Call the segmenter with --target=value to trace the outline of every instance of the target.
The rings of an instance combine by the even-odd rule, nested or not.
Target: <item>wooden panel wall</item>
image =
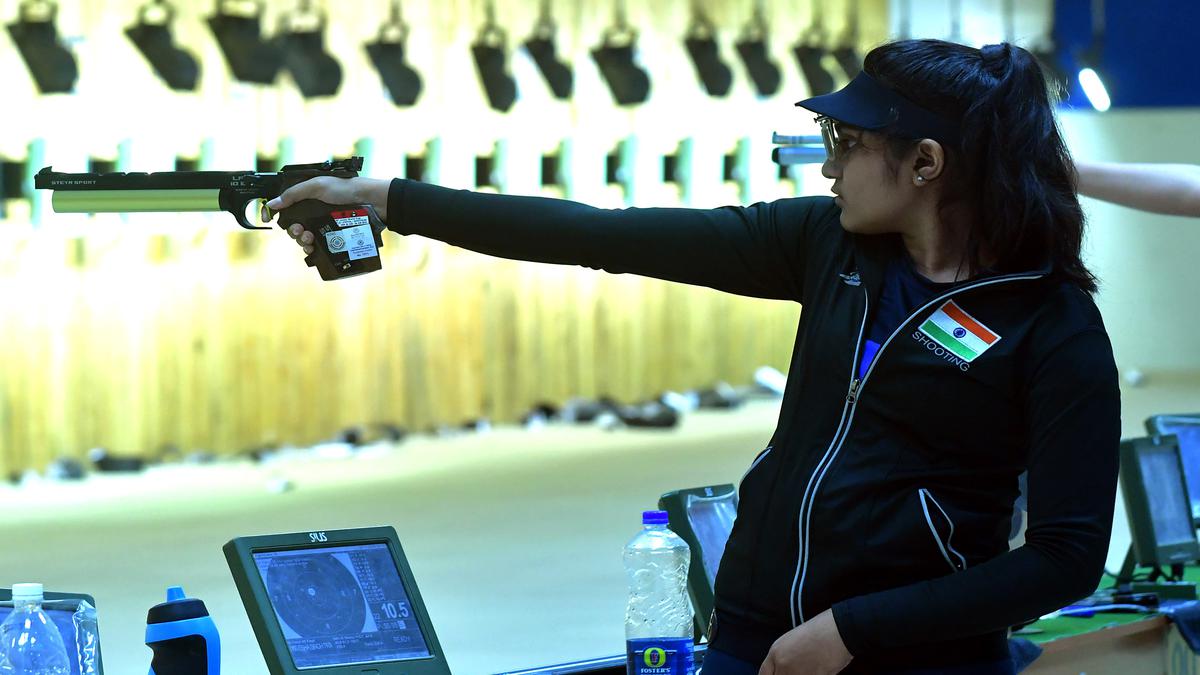
[[[193,239],[166,236],[171,258],[150,262],[145,241],[124,236],[77,268],[66,261],[81,245],[77,239],[37,240],[2,255],[0,289],[8,305],[0,336],[8,347],[0,356],[0,447],[8,469],[41,465],[58,454],[75,455],[99,445],[121,452],[153,452],[165,444],[229,452],[271,442],[312,443],[352,424],[387,420],[419,429],[481,417],[511,421],[537,402],[606,394],[627,402],[671,389],[710,385],[720,379],[745,383],[759,364],[786,368],[799,307],[791,304],[751,300],[656,281],[576,269],[482,259],[475,254],[389,237],[383,272],[334,284],[315,283],[291,242],[279,237],[260,243],[253,259],[227,261],[221,248],[243,246],[251,235],[211,229]]]
[[[0,221],[0,345],[0,471],[9,474],[101,445],[119,453],[155,454],[166,445],[228,453],[267,443],[311,444],[353,424],[388,420],[418,430],[480,417],[512,421],[537,402],[603,394],[631,402],[669,390],[746,381],[760,364],[786,368],[799,310],[794,304],[759,301],[631,277],[489,259],[430,241],[387,235],[383,272],[334,283],[321,283],[292,242],[280,233],[242,233],[227,215],[56,216],[40,194],[31,201],[9,202],[10,219]],[[764,100],[753,96],[732,46],[754,3],[748,0],[702,2],[717,21],[724,55],[734,67],[736,86],[728,101],[703,96],[681,45],[689,2],[627,2],[655,88],[648,104],[633,110],[616,108],[587,54],[613,19],[610,2],[554,2],[563,53],[576,67],[576,97],[570,104],[551,100],[522,54],[512,59],[523,97],[507,116],[487,109],[467,49],[483,19],[483,0],[402,3],[413,29],[408,56],[426,80],[421,104],[403,111],[388,103],[359,45],[372,38],[388,7],[384,0],[327,1],[329,36],[346,73],[341,93],[330,100],[305,102],[285,75],[272,88],[233,83],[203,19],[213,11],[211,0],[178,1],[177,40],[200,58],[204,73],[198,94],[168,93],[121,35],[142,2],[135,0],[60,1],[59,24],[80,57],[81,81],[72,95],[38,96],[6,36],[0,42],[0,64],[19,81],[7,85],[9,122],[0,129],[0,157],[53,163],[58,170],[85,171],[88,157],[121,159],[128,170],[163,170],[178,156],[201,156],[214,170],[246,169],[257,154],[293,153],[296,162],[346,155],[364,138],[373,142],[372,171],[382,177],[401,174],[405,157],[436,143],[442,151],[430,174],[451,187],[472,187],[473,159],[503,141],[514,150],[506,181],[513,192],[561,195],[536,179],[540,157],[570,140],[573,150],[571,197],[601,206],[621,206],[631,199],[604,181],[603,158],[622,139],[637,138],[639,170],[655,167],[686,138],[704,139],[713,176],[740,139],[809,130],[790,104],[806,93],[788,49],[807,21],[809,3],[768,1],[775,56],[786,74],[780,95]],[[716,179],[691,204],[652,170],[642,173],[632,204],[705,207],[738,201],[741,186]],[[538,7],[534,0],[499,0],[498,17],[514,45],[529,34]],[[862,0],[863,47],[886,38],[886,1]],[[751,189],[753,200],[826,190],[826,185],[771,180]],[[297,3],[268,0],[267,32]],[[844,3],[825,3],[829,27],[840,30]],[[12,21],[19,0],[0,0],[0,19]],[[754,175],[774,175],[768,157],[757,156]]]

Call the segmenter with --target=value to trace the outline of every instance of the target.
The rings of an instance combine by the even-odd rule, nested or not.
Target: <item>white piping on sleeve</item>
[[[745,478],[768,456],[773,449],[774,446],[767,446],[764,451],[760,452],[747,470],[739,480],[739,489],[741,483],[744,482]]]

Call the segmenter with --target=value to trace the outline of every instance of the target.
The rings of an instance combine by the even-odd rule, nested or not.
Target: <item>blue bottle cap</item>
[[[669,523],[668,513],[666,511],[658,510],[648,510],[643,512],[642,521],[644,525],[665,525]]]

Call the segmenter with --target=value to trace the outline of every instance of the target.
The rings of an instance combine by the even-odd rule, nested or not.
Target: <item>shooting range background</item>
[[[226,456],[269,445],[310,446],[354,425],[391,421],[415,432],[486,417],[497,424],[516,420],[536,403],[605,395],[628,402],[719,382],[746,383],[758,365],[786,368],[800,308],[642,279],[490,259],[420,239],[386,235],[382,272],[335,283],[321,283],[290,239],[278,232],[240,232],[228,214],[53,215],[45,193],[9,200],[0,227],[0,339],[0,472],[10,477],[101,446],[118,455],[156,456],[166,447]],[[206,24],[213,2],[176,2],[175,40],[198,57],[203,72],[198,93],[170,93],[123,34],[140,1],[62,1],[57,20],[81,66],[74,94],[39,95],[6,31],[0,33],[0,71],[5,93],[0,160],[86,172],[90,157],[142,172],[170,169],[181,156],[217,170],[250,170],[261,157],[301,163],[364,152],[373,177],[404,175],[413,157],[425,158],[428,180],[453,187],[476,187],[475,157],[503,157],[495,190],[569,197],[599,206],[712,206],[828,192],[815,164],[782,181],[770,159],[770,133],[815,133],[810,117],[791,105],[808,94],[789,48],[811,18],[810,2],[767,2],[772,53],[785,75],[778,96],[755,98],[731,45],[751,14],[752,2],[705,2],[735,80],[727,100],[703,93],[681,42],[690,11],[686,2],[628,2],[628,14],[653,85],[648,103],[629,109],[616,106],[587,53],[613,19],[611,2],[554,3],[560,53],[574,65],[576,94],[568,104],[552,99],[531,61],[515,48],[510,60],[522,97],[507,115],[489,109],[468,51],[484,19],[484,2],[403,3],[412,30],[405,53],[426,86],[416,107],[400,109],[388,101],[362,48],[386,17],[386,1],[317,2],[329,11],[327,43],[344,69],[340,93],[331,99],[304,101],[286,73],[271,87],[235,83]],[[50,587],[97,594],[109,673],[140,672],[150,653],[140,645],[145,610],[176,582],[207,601],[223,633],[228,672],[265,673],[218,547],[234,535],[393,523],[400,533],[456,673],[476,674],[620,652],[624,585],[618,550],[636,529],[637,512],[669,488],[736,481],[772,431],[774,407],[764,403],[736,413],[692,415],[676,432],[557,430],[538,436],[511,430],[453,440],[410,439],[382,458],[263,467],[249,462],[168,468],[133,477],[93,477],[84,483],[0,485],[1,539],[0,586],[38,575]],[[1199,222],[1151,215],[1084,200],[1090,223],[1088,259],[1103,282],[1099,297],[1122,372],[1140,372],[1140,385],[1124,384],[1123,434],[1137,437],[1147,414],[1200,411]],[[1080,160],[1200,162],[1199,102],[1177,94],[1122,103],[1106,114],[1089,113],[1076,93],[1060,121]],[[1137,61],[1139,41],[1195,40],[1198,24],[1166,1],[1110,3],[1118,19],[1141,7],[1137,32],[1110,18],[1107,50],[1125,81],[1169,69],[1164,61]],[[963,38],[977,46],[1004,38],[999,2],[964,1]],[[861,51],[897,33],[900,2],[862,1]],[[949,37],[949,1],[912,0],[914,36]],[[496,2],[497,17],[514,48],[533,29],[537,3]],[[1017,42],[1027,43],[1046,31],[1050,2],[1018,2]],[[662,180],[662,160],[691,138],[690,189]],[[568,185],[542,186],[541,157],[558,153],[566,140]],[[606,182],[606,158],[624,140],[626,187]],[[1117,566],[1129,541],[1119,508],[1109,566]],[[266,2],[266,35],[296,2]],[[830,32],[839,33],[846,5],[823,3]],[[738,155],[739,180],[725,181],[725,155]],[[1090,28],[1071,23],[1056,28],[1068,43]],[[298,489],[278,496],[264,486],[284,477]],[[19,2],[0,0],[0,22],[13,21]],[[1059,21],[1078,15],[1080,2],[1059,2]],[[58,504],[33,514],[30,491]]]

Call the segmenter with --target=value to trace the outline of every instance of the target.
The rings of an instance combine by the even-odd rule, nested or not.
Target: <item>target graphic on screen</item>
[[[428,658],[431,652],[388,543],[367,542],[360,544],[254,552],[253,557],[280,632],[296,669]]]
[[[271,602],[281,619],[301,637],[310,638],[360,633],[364,630],[367,616],[362,592],[352,572],[332,554],[315,554],[274,559],[264,574]]]

